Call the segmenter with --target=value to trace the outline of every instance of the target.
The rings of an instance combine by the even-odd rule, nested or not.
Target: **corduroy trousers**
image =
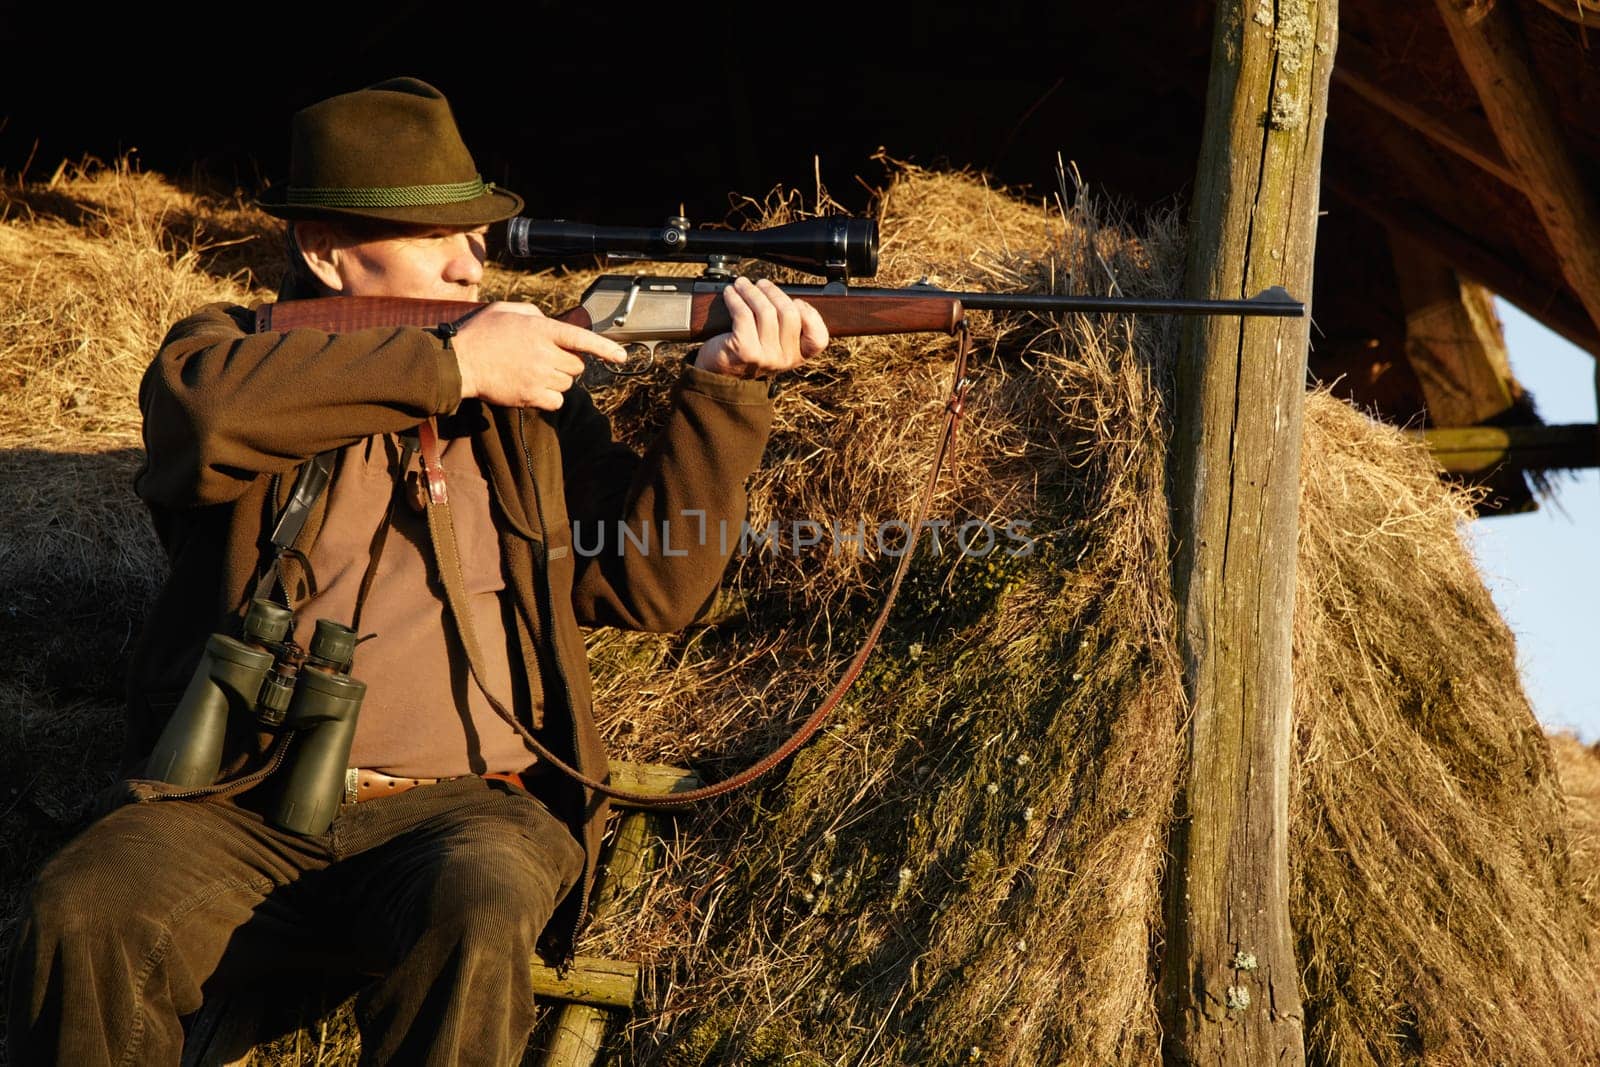
[[[177,1065],[187,1017],[222,983],[300,985],[323,969],[373,975],[356,999],[364,1063],[505,1065],[519,1061],[535,1018],[529,968],[537,938],[558,902],[581,878],[584,861],[581,845],[540,802],[510,785],[473,776],[342,807],[327,834],[308,838],[274,828],[256,809],[250,793],[234,801],[153,801],[122,806],[89,826],[47,863],[34,884],[13,962],[8,1042],[14,1065]]]

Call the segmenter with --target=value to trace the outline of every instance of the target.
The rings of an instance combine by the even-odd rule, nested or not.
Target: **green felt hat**
[[[271,215],[287,219],[352,217],[429,225],[475,226],[496,222],[520,213],[524,205],[520,196],[483,181],[459,133],[448,102],[436,88],[415,78],[395,78],[310,105],[292,116],[289,182],[262,193],[256,204]]]

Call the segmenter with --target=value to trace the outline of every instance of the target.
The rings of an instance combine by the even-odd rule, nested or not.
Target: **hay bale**
[[[1579,1063],[1600,1061],[1600,1004],[1595,991],[1594,915],[1585,913],[1583,885],[1595,876],[1574,865],[1565,803],[1548,744],[1520,687],[1513,639],[1475,568],[1469,548],[1471,501],[1441,489],[1427,453],[1343,405],[1319,403],[1306,431],[1295,637],[1297,769],[1291,852],[1295,875],[1291,905],[1308,996],[1309,1044],[1337,1063]]]
[[[1160,947],[1160,873],[1179,760],[1183,700],[1173,653],[1162,474],[1171,337],[1157,321],[1077,320],[1059,328],[1014,319],[979,331],[987,348],[961,460],[939,505],[940,515],[1031,520],[1047,552],[1012,564],[930,559],[886,649],[842,716],[759,800],[693,822],[635,925],[593,932],[597,942],[656,961],[655,1010],[631,1031],[631,1062],[859,1062],[1148,1063],[1160,1055],[1153,959]],[[1424,453],[1327,396],[1308,397],[1296,657],[1299,726],[1293,897],[1312,1062],[1582,1062],[1600,1051],[1590,932],[1565,841],[1564,808],[1544,739],[1517,684],[1513,645],[1461,542],[1468,502],[1441,486]],[[752,756],[777,736],[751,709],[805,709],[788,680],[827,636],[842,650],[865,616],[873,583],[849,560],[814,557],[802,565],[746,560],[734,574],[754,620],[744,631],[623,659],[603,681],[620,747],[639,758],[690,759],[710,749]],[[940,393],[915,341],[855,342],[840,372],[818,371],[793,392],[753,500],[754,514],[877,519],[906,514]],[[1138,241],[1080,208],[1060,220],[962,176],[905,172],[885,200],[884,233],[918,232],[915,242],[884,241],[890,283],[938,272],[944,284],[1037,287],[1053,276],[1073,288],[1115,277],[1126,292],[1173,292],[1179,243],[1161,219]],[[648,647],[633,636],[604,635],[597,648]]]
[[[763,794],[686,821],[679,852],[635,918],[592,935],[610,950],[657,959],[656,1013],[634,1033],[629,1058],[642,1062],[774,1062],[803,1051],[819,1062],[952,1062],[979,1048],[992,1058],[1047,1063],[1063,1047],[1105,1060],[1147,1060],[1158,1040],[1149,952],[1159,924],[1159,875],[1178,759],[1181,680],[1171,649],[1157,346],[1128,359],[1129,321],[1110,317],[1058,326],[1021,319],[974,320],[981,370],[959,448],[934,509],[955,528],[975,519],[1007,530],[990,556],[963,556],[946,530],[942,552],[921,557],[882,647],[835,722]],[[629,650],[598,675],[614,743],[630,758],[698,761],[717,777],[770,746],[809,707],[860,638],[890,565],[869,533],[863,554],[830,545],[741,559],[729,579],[749,611],[744,624],[682,641],[601,635],[596,655]],[[752,488],[753,526],[809,520],[871,530],[910,514],[942,410],[950,341],[907,337],[854,340],[784,390],[768,461]],[[964,177],[909,171],[885,198],[882,281],[901,285],[929,273],[951,287],[1031,288],[1050,276],[1099,279],[1107,267],[1137,292],[1151,285],[1146,248],[1119,236],[1091,252],[1088,232]],[[1030,538],[1030,555],[1007,552],[1012,528]]]
[[[1569,813],[1568,826],[1574,878],[1577,885],[1577,894],[1589,917],[1588,930],[1600,929],[1600,742],[1586,746],[1570,733],[1558,733],[1549,738]]]
[[[923,549],[878,653],[830,727],[761,787],[682,817],[662,868],[624,915],[590,929],[582,951],[648,963],[647,1006],[614,1041],[626,1063],[1153,1063],[1160,1058],[1156,993],[1165,843],[1182,766],[1184,699],[1173,637],[1164,479],[1172,324],[1157,318],[974,316],[979,384],[933,514],[949,521],[938,553]],[[1307,400],[1296,657],[1298,759],[1292,813],[1293,917],[1305,973],[1308,1060],[1315,1063],[1576,1063],[1600,1057],[1594,819],[1573,831],[1587,785],[1569,778],[1570,814],[1544,738],[1516,682],[1514,647],[1461,543],[1470,513],[1406,440],[1319,393]],[[951,342],[936,337],[845,340],[783,387],[768,459],[751,485],[753,527],[777,521],[778,543],[736,559],[725,585],[739,612],[681,635],[592,634],[602,727],[621,758],[690,764],[713,780],[777,744],[828,687],[869,622],[894,559],[876,542],[877,525],[909,516],[940,417]],[[167,321],[204,299],[266,298],[270,257],[206,259],[206,234],[271,226],[236,204],[205,200],[124,170],[68,176],[49,190],[10,190],[0,263],[15,298],[0,306],[0,377],[29,391],[0,405],[5,447],[30,457],[15,491],[34,493],[28,525],[7,529],[0,576],[44,590],[56,554],[76,560],[23,620],[35,629],[59,603],[92,601],[110,587],[124,633],[160,566],[138,551],[100,560],[107,546],[135,542],[137,504],[101,504],[39,483],[114,485],[139,458],[132,388]],[[1130,226],[1081,194],[1067,211],[1023,201],[972,176],[901,168],[881,201],[883,285],[929,278],[953,287],[1171,294],[1181,268],[1181,235],[1169,217]],[[35,673],[1,695],[7,759],[66,782],[108,773],[84,745],[113,709]],[[598,395],[626,440],[648,438],[673,375],[670,368]],[[565,308],[593,275],[493,273],[490,290]],[[355,1062],[349,1036],[328,1047],[312,1030],[274,1044],[269,1062]],[[7,822],[5,843],[19,882],[63,827],[22,840]],[[988,555],[960,552],[951,531],[970,521],[997,534]],[[780,193],[746,207],[769,223],[793,217],[799,200]],[[119,275],[86,248],[116,239],[137,278]],[[81,377],[105,404],[92,418],[68,403]],[[105,320],[68,304],[127,299]],[[148,212],[201,235],[188,246]]]

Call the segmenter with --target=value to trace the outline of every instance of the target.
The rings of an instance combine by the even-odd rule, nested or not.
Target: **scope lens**
[[[844,220],[844,243],[849,274],[853,277],[870,277],[876,274],[878,267],[878,231],[876,219],[849,218]]]

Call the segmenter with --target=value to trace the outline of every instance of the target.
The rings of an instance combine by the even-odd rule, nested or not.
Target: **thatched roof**
[[[1343,5],[1324,156],[1324,222],[1319,231],[1315,315],[1321,330],[1311,360],[1312,372],[1357,404],[1374,407],[1390,421],[1442,427],[1537,424],[1536,397],[1527,398],[1507,367],[1504,343],[1482,296],[1493,292],[1593,356],[1600,356],[1600,330],[1594,318],[1600,292],[1580,292],[1531,199],[1555,195],[1529,180],[1526,155],[1569,154],[1590,194],[1600,187],[1600,73],[1600,13],[1578,0],[1506,0],[1522,30],[1532,78],[1547,99],[1559,136],[1534,148],[1503,148],[1435,4],[1400,5],[1361,3]],[[1533,506],[1520,473],[1473,479],[1491,486],[1506,511]],[[1443,301],[1437,276],[1441,266],[1452,268],[1466,286],[1450,326],[1432,312]],[[1597,462],[1591,446],[1585,465]]]
[[[1558,334],[1594,356],[1600,356],[1600,330],[1585,311],[1582,297],[1566,279],[1558,255],[1528,198],[1517,164],[1499,144],[1434,4],[1344,4],[1323,167],[1329,208],[1356,212],[1370,223],[1364,239],[1356,222],[1331,222],[1322,233],[1331,239],[1319,267],[1336,275],[1326,300],[1339,326],[1328,338],[1344,345],[1364,337],[1380,340],[1372,360],[1397,358],[1393,339],[1404,336],[1404,315],[1393,280],[1382,281],[1388,265],[1377,255],[1353,261],[1365,271],[1341,271],[1353,254],[1381,247],[1372,226],[1392,225],[1413,235]],[[1578,168],[1600,184],[1600,59],[1600,10],[1578,0],[1519,0],[1513,5],[1525,31],[1534,72],[1547,93]]]

